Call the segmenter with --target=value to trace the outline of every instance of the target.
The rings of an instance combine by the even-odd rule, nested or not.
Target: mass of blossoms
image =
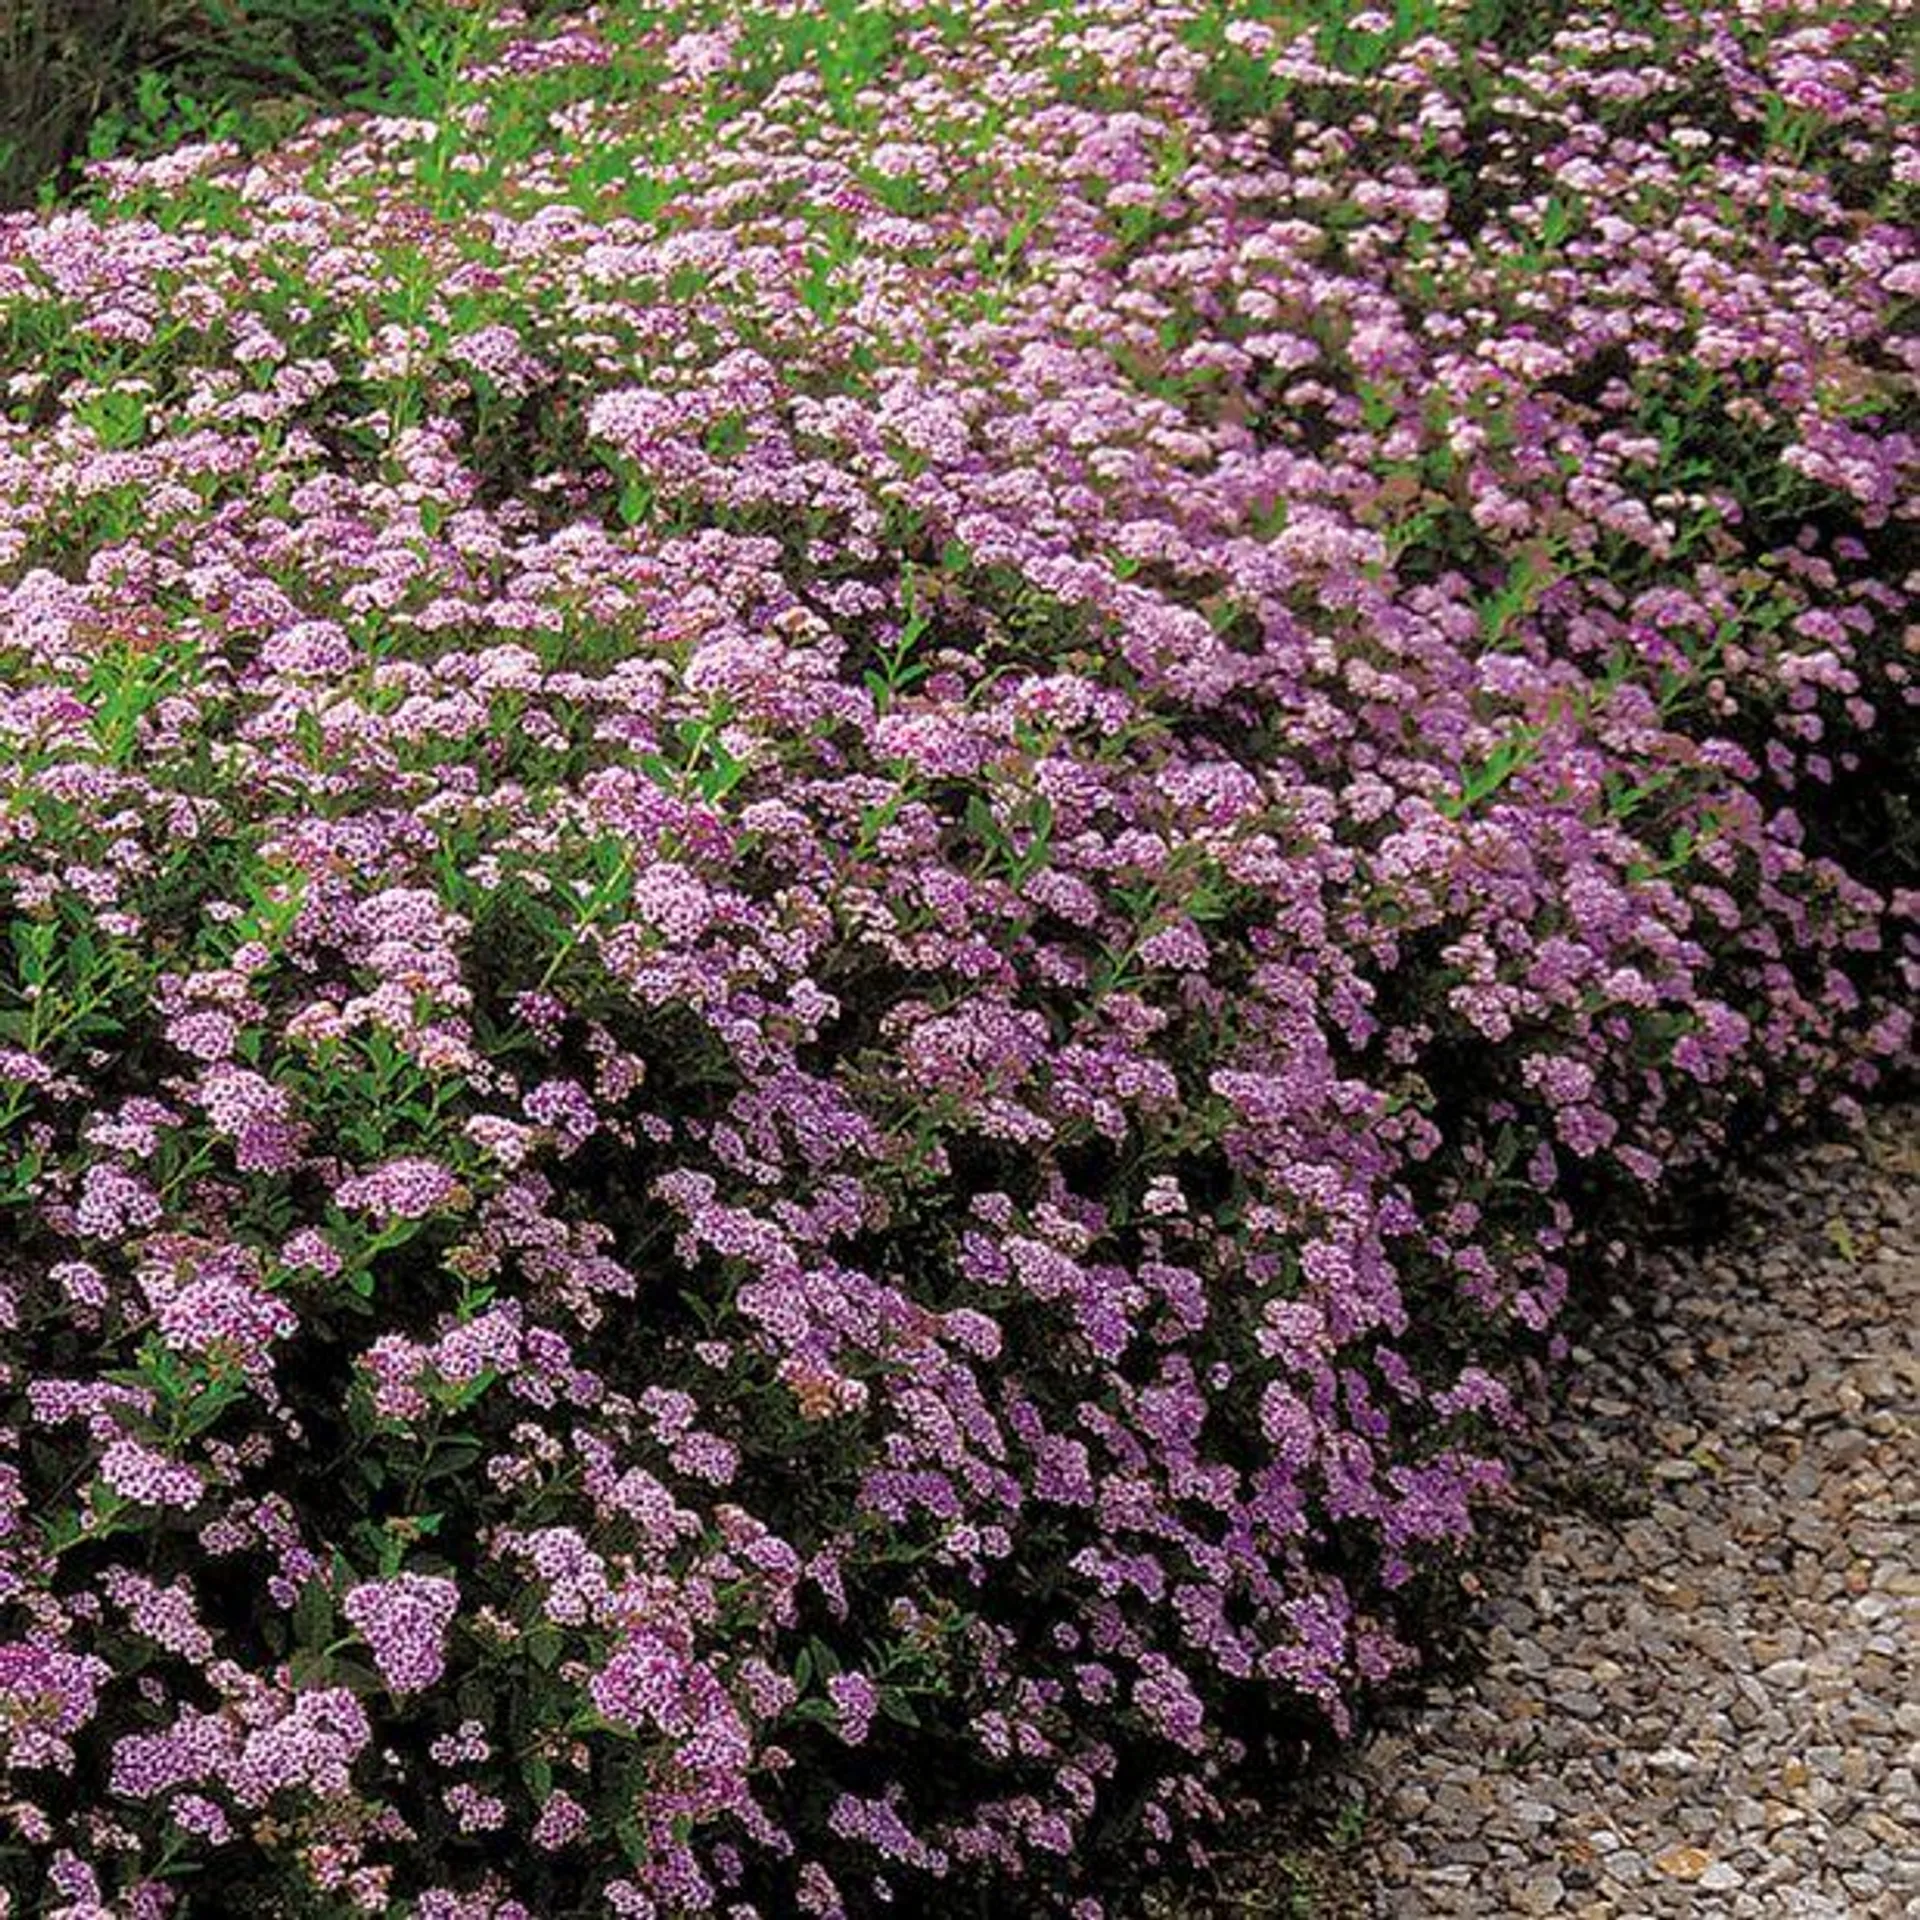
[[[1122,1877],[1200,1859],[1223,1814],[1405,1671],[1565,1345],[1555,1315],[1633,1217],[1766,1124],[1840,1109],[1911,1066],[1916,937],[1914,558],[1920,138],[1893,0],[1613,0],[1568,16],[1517,0],[1415,0],[1366,11],[1230,0],[850,0],[622,6],[452,10],[433,112],[324,118],[264,154],[217,142],[96,166],[67,204],[0,223],[0,1913],[464,1920],[1113,1911]]]

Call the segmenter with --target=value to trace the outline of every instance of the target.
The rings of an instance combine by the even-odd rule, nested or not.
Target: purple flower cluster
[[[1916,238],[1899,214],[1920,162],[1891,24],[1799,0],[1636,6],[1470,45],[1464,7],[1294,17],[1226,0],[690,3],[533,23],[517,7],[459,8],[464,58],[433,114],[323,120],[263,155],[219,144],[98,168],[76,205],[0,224],[0,1633],[0,1906],[24,1912],[841,1916],[979,1902],[1095,1920],[1105,1863],[1194,1859],[1246,1778],[1246,1730],[1280,1704],[1344,1730],[1365,1691],[1415,1662],[1426,1601],[1469,1549],[1575,1281],[1650,1194],[1775,1118],[1841,1111],[1912,1062],[1920,893],[1913,827]]]
[[[375,1665],[389,1690],[396,1695],[422,1691],[435,1685],[446,1672],[448,1630],[458,1609],[459,1591],[453,1579],[406,1572],[385,1580],[358,1584],[343,1595],[340,1608],[348,1623],[365,1639]]]

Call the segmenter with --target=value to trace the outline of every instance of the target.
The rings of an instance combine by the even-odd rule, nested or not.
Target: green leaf
[[[331,1685],[344,1686],[357,1695],[367,1696],[386,1691],[385,1683],[376,1671],[362,1662],[336,1657],[329,1662],[328,1680]]]
[[[479,1459],[484,1450],[481,1442],[462,1440],[451,1444],[443,1443],[435,1452],[432,1463],[422,1477],[423,1482],[435,1481],[462,1474]]]
[[[623,481],[618,498],[617,509],[622,525],[630,528],[643,522],[651,516],[655,497],[653,486],[635,476]]]
[[[292,1614],[292,1625],[297,1645],[304,1649],[317,1649],[328,1645],[335,1637],[335,1612],[331,1595],[324,1581],[316,1577],[306,1581],[301,1588]]]

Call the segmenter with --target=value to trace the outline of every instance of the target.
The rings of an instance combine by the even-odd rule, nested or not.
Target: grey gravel
[[[1519,1575],[1488,1578],[1482,1667],[1379,1729],[1348,1770],[1371,1812],[1362,1862],[1377,1916],[1617,1915],[1618,1920],[1893,1920],[1920,1912],[1920,1684],[1914,1652],[1920,1602],[1920,1107],[1880,1111],[1857,1139],[1783,1149],[1760,1177],[1739,1186],[1730,1236],[1704,1253],[1659,1252],[1608,1320],[1586,1331],[1565,1404],[1521,1475],[1535,1536]]]

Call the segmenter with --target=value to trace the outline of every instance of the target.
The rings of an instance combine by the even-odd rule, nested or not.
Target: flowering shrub
[[[1913,705],[1900,552],[1914,520],[1914,244],[1890,209],[1920,173],[1890,22],[1871,6],[1631,3],[1551,36],[1537,14],[1368,13],[1302,28],[1288,9],[1142,0],[613,8],[540,27],[480,14],[434,116],[327,121],[259,160],[213,145],[98,167],[85,205],[0,221],[0,890],[0,1210],[0,1874],[20,1914],[850,1914],[991,1881],[1012,1910],[1099,1912],[1088,1863],[1197,1847],[1260,1729],[1325,1721],[1410,1661],[1422,1590],[1468,1540],[1587,1234],[1766,1113],[1846,1100],[1910,1058]]]

